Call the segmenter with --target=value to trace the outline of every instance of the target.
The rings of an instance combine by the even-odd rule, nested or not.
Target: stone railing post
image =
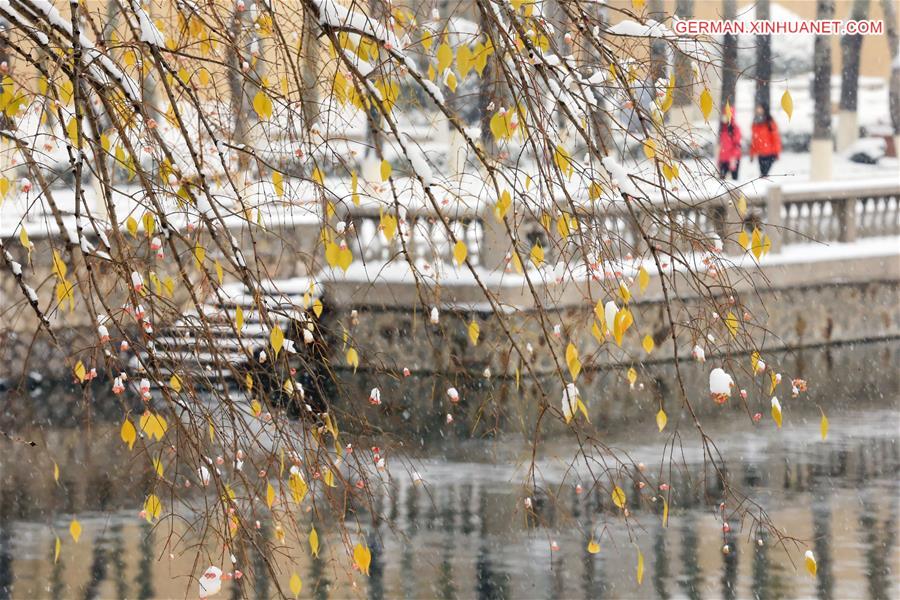
[[[493,213],[493,205],[481,212],[482,230],[482,237],[479,248],[480,252],[480,262],[482,267],[489,271],[502,270],[506,268],[506,254],[512,246],[504,223],[498,222]],[[508,212],[507,218],[512,218],[512,211]]]
[[[832,201],[832,210],[836,212],[840,229],[838,236],[839,241],[844,242],[852,242],[856,240],[857,236],[857,227],[856,210],[857,200],[856,196],[848,196],[840,199]]]
[[[765,223],[771,243],[770,253],[775,253],[780,252],[782,245],[783,237],[782,224],[783,192],[780,186],[775,185],[768,188],[766,199],[766,219]]]

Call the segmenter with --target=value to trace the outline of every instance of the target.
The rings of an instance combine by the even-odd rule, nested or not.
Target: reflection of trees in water
[[[816,583],[818,598],[825,600],[831,600],[834,596],[833,562],[831,548],[832,543],[831,520],[831,506],[832,484],[830,480],[820,477],[821,466],[816,465],[811,471],[810,479],[813,487],[812,513],[814,544],[814,550],[817,563]]]
[[[0,598],[10,598],[12,595],[14,579],[13,574],[13,554],[11,544],[12,537],[10,529],[12,521],[8,516],[7,506],[8,498],[12,497],[12,494],[5,493],[0,496],[2,504],[0,507]]]
[[[84,591],[84,596],[85,600],[91,600],[98,597],[99,586],[106,578],[108,566],[108,557],[105,545],[106,540],[102,531],[93,539],[93,552],[88,581]]]
[[[455,551],[455,530],[454,526],[455,516],[453,509],[453,487],[449,486],[442,490],[443,496],[441,510],[442,527],[445,533],[442,546],[442,554],[437,587],[437,597],[449,600],[456,597],[456,592],[453,571],[453,558]]]
[[[683,565],[681,577],[679,579],[679,584],[689,599],[701,599],[701,591],[703,584],[703,575],[699,564],[698,545],[699,541],[696,526],[696,516],[688,511],[683,519],[681,557]]]
[[[653,584],[658,596],[664,600],[669,598],[670,596],[667,586],[669,575],[669,560],[666,545],[666,529],[659,525],[656,529],[654,543]]]
[[[366,542],[371,554],[371,558],[368,581],[368,596],[370,600],[382,600],[384,597],[384,547],[379,528],[373,528],[367,536]]]
[[[128,597],[128,584],[126,578],[126,574],[125,549],[123,535],[123,526],[121,522],[115,522],[110,527],[109,531],[111,550],[111,556],[113,571],[112,575],[116,590],[117,597],[122,600]]]
[[[865,549],[866,568],[865,573],[868,581],[867,585],[869,597],[878,600],[890,598],[890,578],[893,564],[892,559],[896,543],[897,511],[897,501],[896,490],[891,494],[885,494],[889,498],[888,515],[883,524],[879,525],[878,518],[878,507],[872,496],[874,492],[869,490],[862,499],[863,507],[859,518],[861,541]]]
[[[504,599],[509,597],[509,589],[510,575],[496,565],[490,551],[489,535],[487,529],[487,521],[485,517],[487,509],[487,496],[482,488],[479,498],[478,513],[481,524],[479,549],[476,561],[476,586],[475,590],[477,597],[481,600],[487,600]]]
[[[723,570],[721,579],[723,599],[731,600],[737,598],[738,590],[738,581],[737,583],[739,560],[738,536],[734,529],[725,534],[724,542],[730,550],[726,553],[723,552]]]
[[[258,542],[252,551],[251,565],[252,569],[254,591],[256,598],[269,598],[270,586],[270,577],[265,558],[260,550],[261,548],[265,548],[268,543],[271,530],[270,525],[268,521],[261,521],[257,536]]]
[[[154,535],[152,526],[149,523],[142,521],[140,525],[140,540],[138,569],[135,581],[138,588],[138,593],[137,597],[142,600],[148,599],[154,597],[153,578],[154,554]]]
[[[54,536],[51,542],[51,547],[48,556],[52,567],[50,579],[50,593],[52,598],[62,598],[64,593],[64,585],[62,577],[65,569],[63,553],[61,553],[58,561],[54,562],[55,550],[56,545]]]

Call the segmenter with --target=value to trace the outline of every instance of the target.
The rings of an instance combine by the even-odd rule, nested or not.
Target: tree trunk
[[[894,136],[895,151],[900,155],[900,34],[897,27],[897,16],[895,0],[882,0],[883,11],[886,28],[886,34],[891,60],[891,72],[889,84],[889,110]]]
[[[693,104],[693,84],[692,59],[682,51],[675,50],[674,65],[675,88],[673,94],[673,106],[685,109]],[[691,19],[693,16],[694,4],[694,0],[677,0],[676,5],[676,15],[682,19]]]
[[[666,42],[662,38],[652,37],[650,43],[650,78],[655,88],[659,80],[667,77],[667,62],[666,58],[667,46]],[[665,16],[663,0],[650,0],[648,3],[648,9],[647,16],[661,23],[664,21]]]
[[[723,42],[722,65],[722,91],[720,100],[723,111],[726,104],[734,108],[735,100],[735,91],[738,73],[737,66],[737,56],[738,52],[737,43],[737,36],[733,34],[725,34]],[[723,19],[728,20],[735,20],[737,15],[737,0],[724,0],[723,5]]]
[[[864,37],[860,35],[844,35],[841,40],[841,57],[842,67],[839,122],[836,145],[838,151],[843,151],[855,142],[858,137],[857,108],[861,45]],[[870,0],[854,0],[849,19],[856,20],[863,20],[868,18]]]
[[[830,179],[833,153],[833,144],[831,134],[831,79],[832,67],[830,38],[826,36],[816,36],[814,44],[814,70],[813,93],[814,104],[813,131],[811,145],[811,179],[816,180]],[[835,12],[835,0],[817,0],[816,19],[821,20],[833,19]]]
[[[756,36],[756,62],[755,69],[756,81],[755,104],[771,107],[771,96],[770,85],[772,68],[771,35]],[[770,20],[770,0],[759,0],[756,5],[756,20]]]

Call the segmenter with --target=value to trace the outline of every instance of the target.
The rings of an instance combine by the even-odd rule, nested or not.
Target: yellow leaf
[[[31,243],[26,230],[24,226],[21,226],[19,234],[19,239],[21,244],[24,248],[30,252],[32,248],[32,243]]]
[[[623,509],[625,506],[627,501],[625,493],[619,486],[615,486],[612,492],[611,497],[613,502],[618,508]]]
[[[160,440],[164,437],[167,428],[167,422],[162,416],[157,413],[151,413],[148,409],[141,415],[139,423],[141,430],[148,434],[148,438]]]
[[[275,499],[275,490],[271,483],[267,483],[266,498],[266,503],[268,508],[271,509],[274,503]]]
[[[502,222],[511,205],[511,196],[508,190],[504,190],[501,194],[494,211],[495,217],[498,222]]]
[[[298,597],[302,589],[302,581],[300,577],[297,573],[293,573],[290,578],[289,585],[292,595],[293,593],[294,598]]]
[[[319,185],[322,186],[324,185],[324,175],[322,171],[317,166],[311,174],[311,179]]]
[[[641,586],[644,572],[644,560],[642,552],[638,549],[637,559],[636,578],[637,584]]]
[[[776,397],[771,398],[771,413],[774,421],[775,421],[778,428],[782,428],[782,411],[780,403]]]
[[[61,549],[61,542],[60,538],[56,535],[55,542],[54,559],[54,563],[57,563],[60,555]]]
[[[453,60],[453,52],[451,47],[446,43],[442,43],[437,50],[437,69],[438,73],[443,73],[451,64]]]
[[[458,71],[461,79],[464,79],[474,66],[474,62],[472,52],[470,48],[464,44],[458,48],[456,58]]]
[[[392,171],[392,167],[390,163],[386,160],[382,160],[380,168],[380,173],[382,181],[386,181],[390,178]]]
[[[616,314],[613,320],[613,335],[618,346],[621,346],[624,334],[633,322],[633,318],[630,311],[626,307],[622,307]]]
[[[660,432],[664,430],[667,424],[667,415],[664,410],[660,408],[656,415],[656,423]]]
[[[54,478],[54,481],[58,483],[59,480],[60,472],[58,464],[55,461],[53,462],[54,466],[53,474]]]
[[[751,249],[754,256],[759,260],[762,254],[763,246],[761,236],[759,229],[754,228],[751,239]]]
[[[214,266],[217,278],[217,280],[220,285],[223,283],[224,276],[223,267],[217,259],[214,262]]]
[[[825,440],[828,434],[829,422],[824,412],[822,413],[820,424],[821,436],[822,440]]]
[[[631,299],[631,295],[630,291],[626,285],[623,282],[619,287],[619,293],[624,303],[628,303]]]
[[[312,555],[319,557],[319,541],[317,531],[313,526],[309,534],[309,542],[310,548]]]
[[[284,197],[284,179],[282,174],[277,171],[273,171],[272,176],[272,181],[275,192],[277,197]]]
[[[193,249],[193,253],[195,261],[195,264],[198,269],[202,269],[206,256],[206,249],[201,245],[196,245]]]
[[[127,443],[130,451],[132,449],[137,437],[136,430],[132,422],[126,417],[120,429],[120,436],[123,442]]]
[[[147,234],[148,238],[152,236],[155,230],[155,218],[151,212],[145,212],[142,218],[142,222],[144,226],[145,233]]]
[[[603,344],[605,341],[605,336],[598,324],[597,320],[594,320],[591,331],[592,335],[596,339],[598,343]]]
[[[667,527],[668,525],[669,507],[667,499],[663,496],[663,509],[662,526]]]
[[[817,563],[814,555],[811,550],[807,550],[805,554],[805,565],[808,571],[811,576],[816,576],[817,572]]]
[[[369,568],[371,560],[371,553],[369,549],[358,542],[354,548],[353,555],[355,563],[359,569],[367,575],[369,574]]]
[[[473,346],[478,344],[480,333],[480,327],[477,322],[473,321],[468,325],[468,335],[471,342]]]
[[[587,546],[587,551],[591,554],[597,554],[600,550],[600,544],[593,539],[591,539]]]
[[[146,518],[148,523],[159,518],[159,515],[162,511],[162,504],[157,497],[156,494],[150,494],[144,504],[144,511],[147,513]]]
[[[53,272],[60,280],[64,280],[67,273],[67,267],[65,263],[59,254],[55,249],[53,252]]]
[[[530,253],[530,259],[534,266],[538,268],[543,264],[544,260],[544,251],[539,243],[535,243],[532,247]]]
[[[742,229],[738,237],[738,244],[746,250],[750,248],[750,238],[746,231]]]
[[[305,497],[308,491],[308,486],[302,476],[297,472],[292,472],[289,478],[289,487],[295,502],[300,503]]]
[[[554,154],[554,163],[560,171],[563,174],[568,178],[570,178],[574,170],[571,157],[562,145],[557,145]]]
[[[381,223],[380,221],[381,228],[387,240],[392,240],[397,232],[397,218],[392,215],[383,213],[381,216]]]
[[[70,524],[69,529],[70,534],[74,542],[78,543],[80,537],[82,532],[82,527],[80,523],[77,519],[73,519]]]
[[[7,194],[10,188],[10,180],[4,176],[0,176],[0,200],[2,200]]]
[[[359,358],[357,350],[352,347],[347,350],[346,357],[347,363],[352,366],[355,372],[359,365]]]
[[[272,101],[264,90],[259,90],[254,97],[253,102],[253,107],[260,120],[266,120],[272,116],[273,112],[273,105]]]
[[[285,339],[284,334],[282,330],[278,324],[276,324],[270,333],[270,342],[273,348],[276,358],[281,350]]]
[[[320,317],[323,311],[323,305],[320,299],[316,299],[313,304],[312,308],[314,314],[317,318]]]
[[[627,372],[627,379],[630,385],[634,385],[637,380],[638,376],[636,369],[631,366]]]
[[[77,120],[73,116],[69,121],[66,128],[67,135],[73,146],[78,146],[78,124]]]
[[[578,349],[573,345],[575,344],[569,343],[566,350],[566,363],[573,380],[577,379],[582,367],[579,357]]]
[[[557,222],[557,230],[561,238],[565,240],[568,236],[570,232],[570,226],[568,217],[564,212],[560,217]]]
[[[181,391],[182,387],[180,378],[175,374],[173,374],[170,379],[169,382],[170,387],[177,393]]]
[[[650,277],[648,271],[642,266],[639,270],[638,275],[638,279],[639,289],[642,294],[647,287],[649,283]]]
[[[793,111],[793,102],[792,97],[789,91],[786,89],[781,98],[781,106],[784,111],[787,115],[789,120],[791,119]]]
[[[735,207],[739,217],[743,219],[746,214],[747,210],[747,202],[746,197],[742,194],[738,199],[736,203],[735,202]]]
[[[642,346],[646,353],[649,354],[652,352],[655,347],[655,343],[652,337],[648,334],[643,337]]]
[[[706,122],[708,122],[713,106],[713,101],[712,96],[708,88],[704,88],[703,92],[701,93],[700,100],[700,108]]]
[[[242,329],[244,322],[244,316],[242,308],[238,305],[235,312],[235,321],[236,329],[239,334]]]
[[[656,155],[655,141],[649,138],[644,141],[643,146],[643,150],[644,154],[648,160],[652,160]]]
[[[457,240],[454,246],[453,251],[453,258],[457,265],[461,265],[465,262],[468,252],[466,244],[461,240]]]
[[[86,369],[82,361],[80,359],[76,364],[74,368],[74,374],[77,379],[80,383],[83,383],[86,375]]]
[[[733,312],[729,312],[725,319],[725,323],[729,331],[733,337],[737,337],[739,323],[737,318]]]

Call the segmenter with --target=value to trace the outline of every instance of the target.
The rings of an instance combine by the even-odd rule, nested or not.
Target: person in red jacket
[[[755,156],[759,156],[760,175],[766,178],[775,160],[779,158],[781,150],[781,138],[776,124],[767,106],[760,104],[756,106],[756,112],[752,128],[752,135],[750,151],[751,162]]]
[[[737,181],[740,162],[742,153],[741,144],[741,133],[740,129],[735,121],[733,111],[728,111],[722,118],[719,135],[719,151],[718,160],[720,175],[724,179],[729,172],[733,179]]]

